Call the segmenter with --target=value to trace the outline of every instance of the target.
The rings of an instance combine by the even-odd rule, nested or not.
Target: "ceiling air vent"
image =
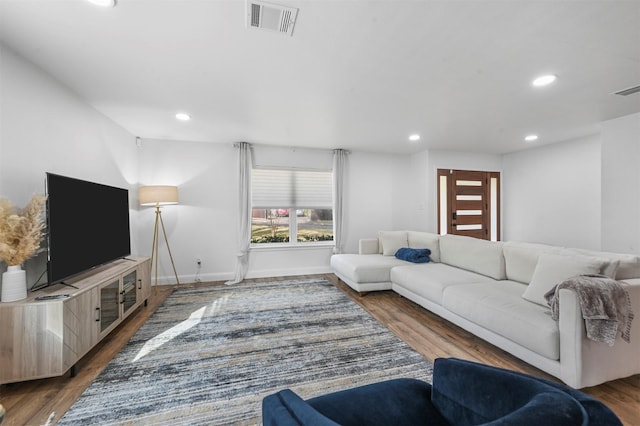
[[[623,96],[627,96],[632,94],[640,92],[640,85],[638,86],[637,86],[625,89],[614,93],[614,94]]]
[[[247,0],[247,28],[261,29],[292,35],[296,18],[297,18],[298,9],[257,1],[251,1]]]

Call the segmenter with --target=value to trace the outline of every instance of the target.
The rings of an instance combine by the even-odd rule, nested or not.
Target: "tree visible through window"
[[[323,241],[333,241],[332,173],[328,171],[316,171],[273,169],[253,169],[252,174],[252,205],[251,244],[280,243],[305,243]]]

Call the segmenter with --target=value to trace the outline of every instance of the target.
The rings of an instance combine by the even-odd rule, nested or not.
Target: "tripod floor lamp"
[[[178,204],[178,188],[175,186],[163,186],[157,185],[155,186],[144,186],[139,189],[139,202],[141,206],[155,206],[156,210],[155,224],[152,248],[151,264],[155,269],[155,286],[158,286],[158,267],[159,259],[158,244],[160,236],[159,231],[161,228],[174,272],[177,284],[180,284],[171,252],[161,212],[161,205]]]

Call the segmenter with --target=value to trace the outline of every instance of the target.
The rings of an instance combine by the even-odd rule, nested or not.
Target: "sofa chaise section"
[[[397,259],[392,256],[385,256],[378,254],[368,254],[364,255],[356,254],[344,254],[339,256],[332,256],[330,263],[336,275],[343,281],[355,290],[362,293],[381,290],[389,290],[392,288],[390,274],[393,267],[407,265],[408,262]]]
[[[640,256],[593,251],[522,242],[492,242],[454,235],[438,235],[411,231],[379,232],[378,238],[361,240],[360,254],[334,255],[330,261],[337,276],[357,291],[392,290],[436,314],[576,388],[590,386],[640,373],[640,323],[632,324],[630,344],[619,337],[613,346],[588,339],[576,291],[565,289],[559,291],[559,320],[554,322],[543,294],[557,283],[574,275],[601,274],[622,282],[629,295],[633,311],[640,316]],[[429,248],[434,254],[432,263],[414,264],[396,259],[393,254],[400,247]]]

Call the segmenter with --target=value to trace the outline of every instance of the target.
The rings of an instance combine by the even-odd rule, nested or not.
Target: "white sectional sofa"
[[[331,257],[331,265],[337,277],[360,293],[383,290],[392,290],[444,318],[576,388],[591,386],[640,373],[640,319],[636,319],[631,328],[630,344],[618,336],[613,346],[587,338],[577,294],[565,288],[559,292],[559,321],[553,320],[543,295],[562,280],[581,274],[603,274],[623,283],[630,296],[633,312],[640,317],[640,256],[583,250],[523,242],[494,242],[453,235],[439,235],[414,231],[381,231],[378,238],[360,240],[359,254],[338,254]],[[394,253],[402,247],[431,249],[431,262],[416,264],[396,259]]]

